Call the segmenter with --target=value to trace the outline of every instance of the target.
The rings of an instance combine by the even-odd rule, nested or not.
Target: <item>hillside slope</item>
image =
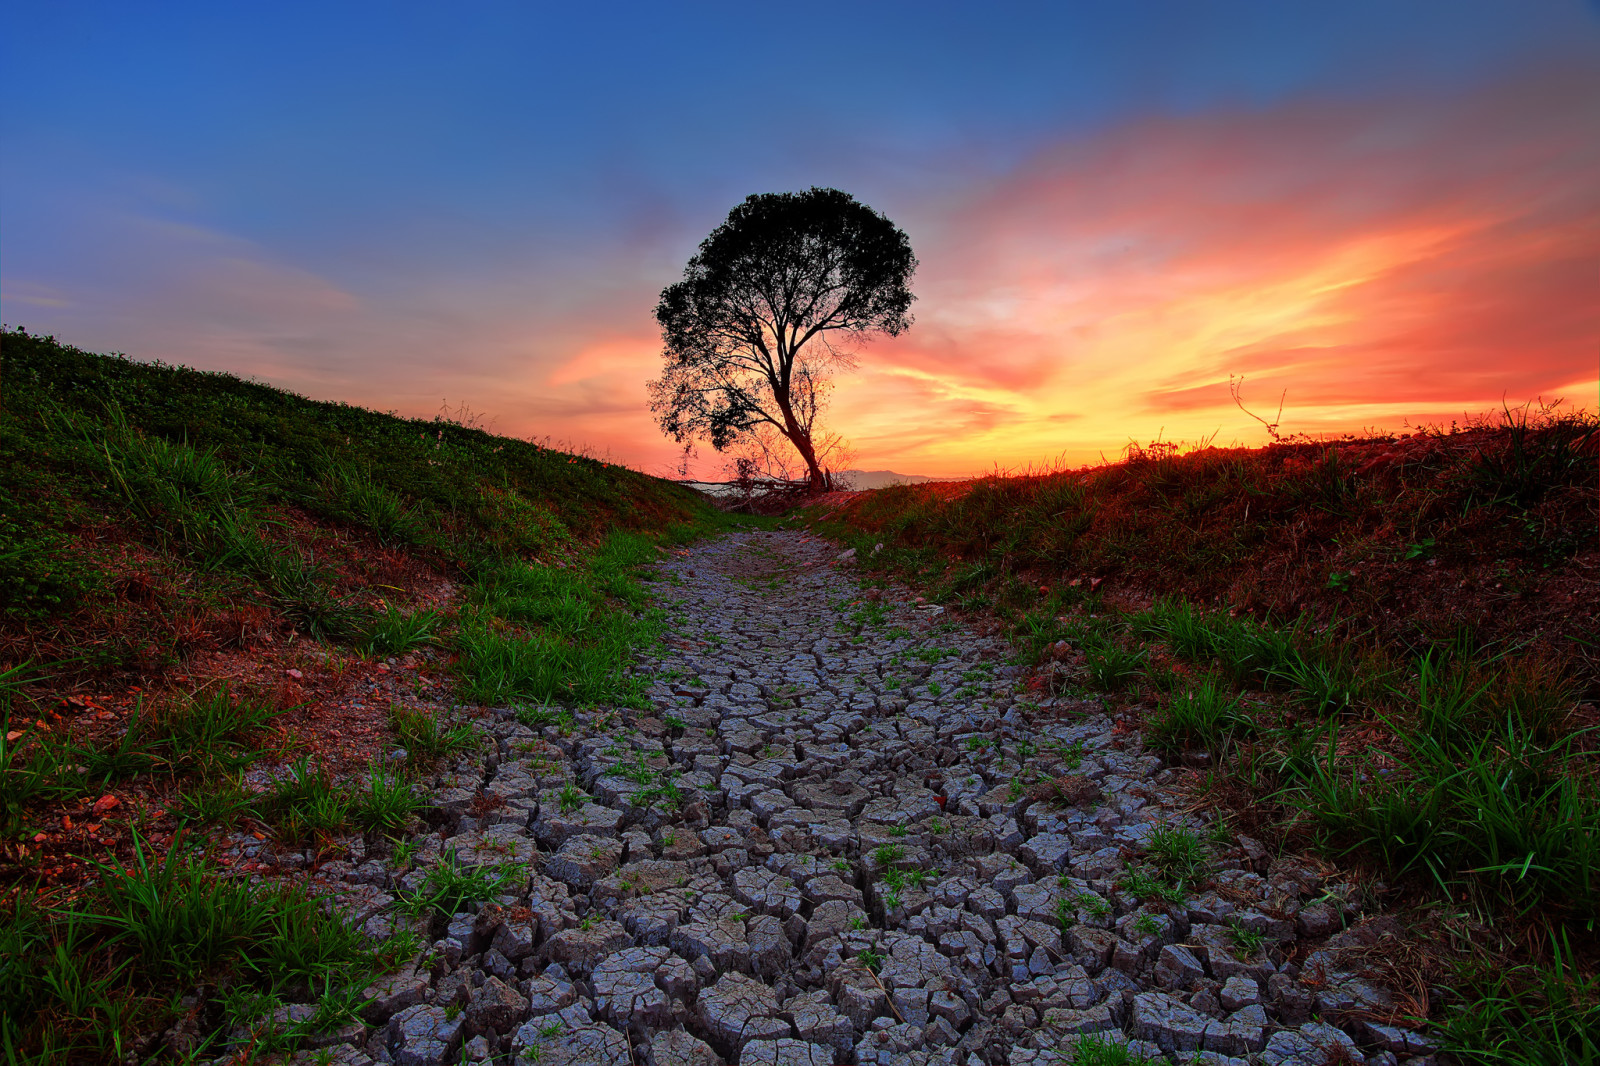
[[[614,529],[658,530],[705,515],[704,499],[671,483],[616,466],[442,420],[404,419],[343,404],[319,402],[235,377],[97,355],[17,330],[0,339],[4,409],[0,414],[0,663],[51,662],[71,676],[155,681],[197,651],[250,644],[269,633],[352,638],[381,604],[503,556],[554,561],[592,546]]]

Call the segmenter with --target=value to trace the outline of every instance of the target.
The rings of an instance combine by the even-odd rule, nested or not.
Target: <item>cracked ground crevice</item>
[[[438,779],[432,833],[407,869],[376,858],[326,866],[315,874],[379,936],[411,924],[431,947],[417,963],[373,986],[362,1035],[332,1046],[332,1062],[422,1065],[456,1062],[945,1066],[1032,1066],[1071,1061],[1081,1039],[1123,1044],[1149,1059],[1212,1063],[1426,1062],[1434,1049],[1421,1034],[1377,1022],[1394,1006],[1345,959],[1393,934],[1382,920],[1358,922],[1349,887],[1225,837],[1171,788],[1174,775],[1090,701],[1028,696],[1007,647],[904,595],[864,589],[830,543],[793,532],[741,532],[703,543],[659,565],[652,587],[669,620],[661,643],[634,664],[648,682],[648,710],[597,708],[537,726],[497,708],[492,749]],[[459,867],[514,871],[496,900],[432,918],[410,919],[392,906],[450,855]],[[1179,845],[1200,849],[1199,869],[1179,878],[1162,858]]]

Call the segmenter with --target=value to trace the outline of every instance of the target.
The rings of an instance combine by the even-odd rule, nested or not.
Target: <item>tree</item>
[[[805,192],[751,195],[704,240],[685,268],[684,279],[664,289],[655,313],[663,333],[663,376],[649,383],[651,410],[664,432],[685,445],[703,439],[721,452],[768,427],[785,437],[805,463],[811,493],[825,491],[830,482],[820,462],[814,436],[834,369],[854,368],[853,353],[833,341],[857,341],[873,334],[897,335],[911,325],[909,281],[917,265],[906,235],[882,215],[842,191],[814,187]]]

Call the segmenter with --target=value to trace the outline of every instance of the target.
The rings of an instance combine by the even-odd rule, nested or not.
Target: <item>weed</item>
[[[408,827],[415,813],[425,807],[425,801],[415,793],[409,781],[375,764],[369,768],[361,789],[354,797],[351,806],[351,819],[367,832],[394,834]]]
[[[417,647],[432,643],[443,623],[443,616],[436,610],[420,609],[407,614],[386,603],[383,613],[375,618],[358,641],[358,647],[366,654],[380,656],[398,656]]]
[[[350,821],[352,802],[345,789],[336,783],[325,766],[312,767],[308,757],[303,757],[290,766],[288,775],[277,782],[272,791],[259,804],[264,817],[277,825],[281,836],[290,841],[303,842],[315,836],[331,834],[343,829]]]
[[[1150,743],[1159,750],[1173,752],[1197,748],[1210,751],[1221,751],[1236,737],[1254,733],[1254,723],[1237,699],[1213,678],[1207,678],[1195,689],[1168,697],[1146,722],[1145,731]]]
[[[526,867],[520,863],[503,864],[498,866],[462,867],[455,848],[447,851],[440,862],[429,869],[422,885],[411,895],[403,899],[407,909],[413,913],[431,912],[446,916],[458,913],[468,903],[489,901],[508,890],[526,875]]]
[[[1184,827],[1164,822],[1154,825],[1146,844],[1147,852],[1157,868],[1168,879],[1180,885],[1192,884],[1203,876],[1207,867],[1205,847],[1197,833]]]
[[[884,960],[884,956],[870,949],[862,949],[855,954],[854,958],[870,971],[876,973],[881,970]]]
[[[1261,951],[1265,943],[1265,934],[1261,931],[1248,928],[1235,921],[1230,923],[1229,935],[1234,945],[1248,956],[1254,956]]]
[[[1489,1066],[1502,1063],[1533,1064],[1559,1063],[1592,1064],[1600,1062],[1600,977],[1587,976],[1573,969],[1571,947],[1564,939],[1555,943],[1552,964],[1540,967],[1527,966],[1497,971],[1444,1021],[1440,1034],[1446,1047],[1460,1062]]]
[[[239,777],[227,777],[200,788],[180,792],[177,797],[177,813],[180,821],[231,827],[240,817],[252,812],[256,797],[244,788]]]
[[[1119,691],[1141,672],[1147,660],[1147,654],[1143,648],[1125,649],[1109,641],[1097,641],[1085,645],[1085,663],[1091,678],[1098,687],[1106,691]]]
[[[1153,1066],[1155,1061],[1131,1051],[1126,1043],[1121,1043],[1100,1035],[1080,1035],[1073,1038],[1069,1046],[1058,1053],[1060,1062],[1064,1064],[1069,1062],[1075,1066]]]
[[[396,703],[391,704],[389,718],[391,727],[406,750],[409,761],[416,763],[426,763],[470,750],[479,743],[479,731],[469,722],[459,722],[447,726],[441,724],[437,716],[421,708],[412,708]]]

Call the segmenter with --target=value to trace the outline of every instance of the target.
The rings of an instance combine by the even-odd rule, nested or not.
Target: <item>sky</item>
[[[1291,433],[1334,434],[1447,422],[1540,398],[1595,409],[1600,377],[1600,3],[1572,0],[950,3],[518,3],[0,4],[0,318],[85,348],[237,373],[312,396],[416,415],[473,413],[500,433],[566,442],[655,474],[672,472],[680,452],[650,418],[644,386],[662,364],[653,306],[707,234],[748,194],[836,186],[885,214],[906,232],[919,259],[911,330],[861,346],[858,370],[838,380],[827,425],[852,442],[855,466],[945,477],[1095,461],[1139,440],[1262,444],[1266,433],[1233,403],[1228,382],[1243,377],[1243,403]],[[722,459],[704,447],[690,469],[712,477]]]

